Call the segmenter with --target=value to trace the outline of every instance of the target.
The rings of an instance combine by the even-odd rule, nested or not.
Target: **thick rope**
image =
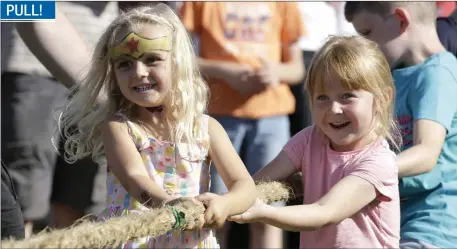
[[[204,206],[200,203],[196,204],[190,201],[184,201],[177,204],[172,208],[168,207],[164,207],[153,209],[140,213],[133,213],[123,216],[111,218],[103,222],[83,221],[79,224],[69,228],[65,229],[43,232],[24,240],[19,240],[11,239],[2,241],[1,248],[114,248],[118,247],[123,243],[147,236],[154,238],[173,230],[177,223],[181,223],[180,218],[184,219],[180,229],[185,229],[192,226],[195,221],[205,210]],[[291,199],[291,189],[283,183],[277,182],[261,182],[257,184],[257,189],[259,198],[266,203],[281,202]]]

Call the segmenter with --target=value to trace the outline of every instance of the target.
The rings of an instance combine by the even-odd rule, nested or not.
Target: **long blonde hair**
[[[389,65],[386,59],[380,50],[377,44],[360,36],[330,36],[324,45],[318,50],[314,56],[306,78],[306,87],[310,96],[310,103],[312,107],[315,92],[325,87],[332,74],[335,74],[340,80],[343,87],[348,90],[364,90],[374,94],[374,111],[375,119],[378,123],[373,127],[376,134],[387,139],[395,149],[399,150],[401,142],[401,135],[397,124],[394,118],[394,108],[395,88]],[[391,97],[386,93],[391,92]]]
[[[115,39],[122,30],[134,30],[146,24],[155,24],[160,25],[170,30],[172,34],[172,85],[169,95],[165,98],[163,118],[164,122],[171,130],[171,142],[179,142],[186,141],[190,143],[195,143],[196,137],[194,127],[206,111],[209,91],[199,72],[190,36],[176,14],[167,6],[161,3],[152,5],[134,8],[123,14],[114,20],[101,36],[95,48],[93,58],[86,77],[82,84],[74,89],[72,99],[61,115],[59,122],[65,141],[65,160],[72,162],[91,155],[94,161],[99,162],[104,159],[104,152],[101,129],[102,123],[114,113],[123,110],[130,110],[133,104],[121,94],[113,94],[117,86],[110,56],[108,51],[115,44]]]

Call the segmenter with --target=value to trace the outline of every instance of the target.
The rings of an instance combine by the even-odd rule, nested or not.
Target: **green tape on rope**
[[[185,224],[185,213],[177,210],[176,208],[172,207],[169,208],[171,209],[176,221],[172,228],[174,229],[177,228],[183,228]]]

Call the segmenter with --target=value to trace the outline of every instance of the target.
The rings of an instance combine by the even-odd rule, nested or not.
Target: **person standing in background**
[[[437,30],[438,35],[441,42],[446,49],[448,51],[452,53],[457,57],[457,8],[454,9],[454,10],[449,16],[445,17],[438,17],[436,22]]]
[[[318,47],[320,47],[329,35],[352,35],[357,34],[351,24],[346,21],[344,17],[344,5],[339,2],[298,2],[299,9],[305,26],[307,27],[307,35],[302,37],[299,41],[299,46],[302,50],[305,68],[309,67],[313,56]],[[299,131],[313,123],[310,112],[308,96],[307,95],[302,84],[290,86],[296,99],[296,110],[294,114],[290,115],[291,127],[291,135],[295,134]]]
[[[1,170],[1,239],[7,239],[12,237],[18,239],[23,239],[25,236],[24,221],[20,207],[17,201],[17,195],[10,175],[2,160],[1,165],[2,169]]]
[[[102,210],[105,199],[105,185],[106,169],[91,162],[90,158],[78,161],[76,165],[70,165],[57,155],[51,141],[56,125],[54,113],[55,109],[64,105],[69,92],[64,86],[71,87],[78,83],[83,74],[83,70],[89,60],[93,45],[102,31],[118,14],[117,2],[57,2],[56,23],[2,23],[2,124],[2,159],[9,171],[16,190],[25,221],[25,236],[29,237],[33,231],[33,223],[43,219],[51,212],[51,227],[62,228],[68,226],[87,213],[97,213]],[[58,50],[61,45],[57,43],[71,32],[66,25],[56,27],[62,20],[71,23],[81,36],[83,40],[75,40],[73,45],[78,46],[71,51]],[[54,78],[66,80],[60,83]],[[55,46],[57,51],[52,51]]]

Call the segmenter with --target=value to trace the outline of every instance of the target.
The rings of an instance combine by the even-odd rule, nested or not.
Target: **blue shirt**
[[[402,129],[403,141],[402,151],[411,147],[413,140],[413,124],[416,120],[425,119],[439,123],[445,128],[447,132],[443,146],[436,165],[432,171],[421,175],[402,178],[399,184],[400,196],[408,199],[401,202],[401,238],[416,239],[443,248],[454,248],[457,244],[457,58],[449,52],[441,52],[430,57],[424,62],[414,66],[393,71],[393,76],[397,92],[395,108],[396,117]]]

